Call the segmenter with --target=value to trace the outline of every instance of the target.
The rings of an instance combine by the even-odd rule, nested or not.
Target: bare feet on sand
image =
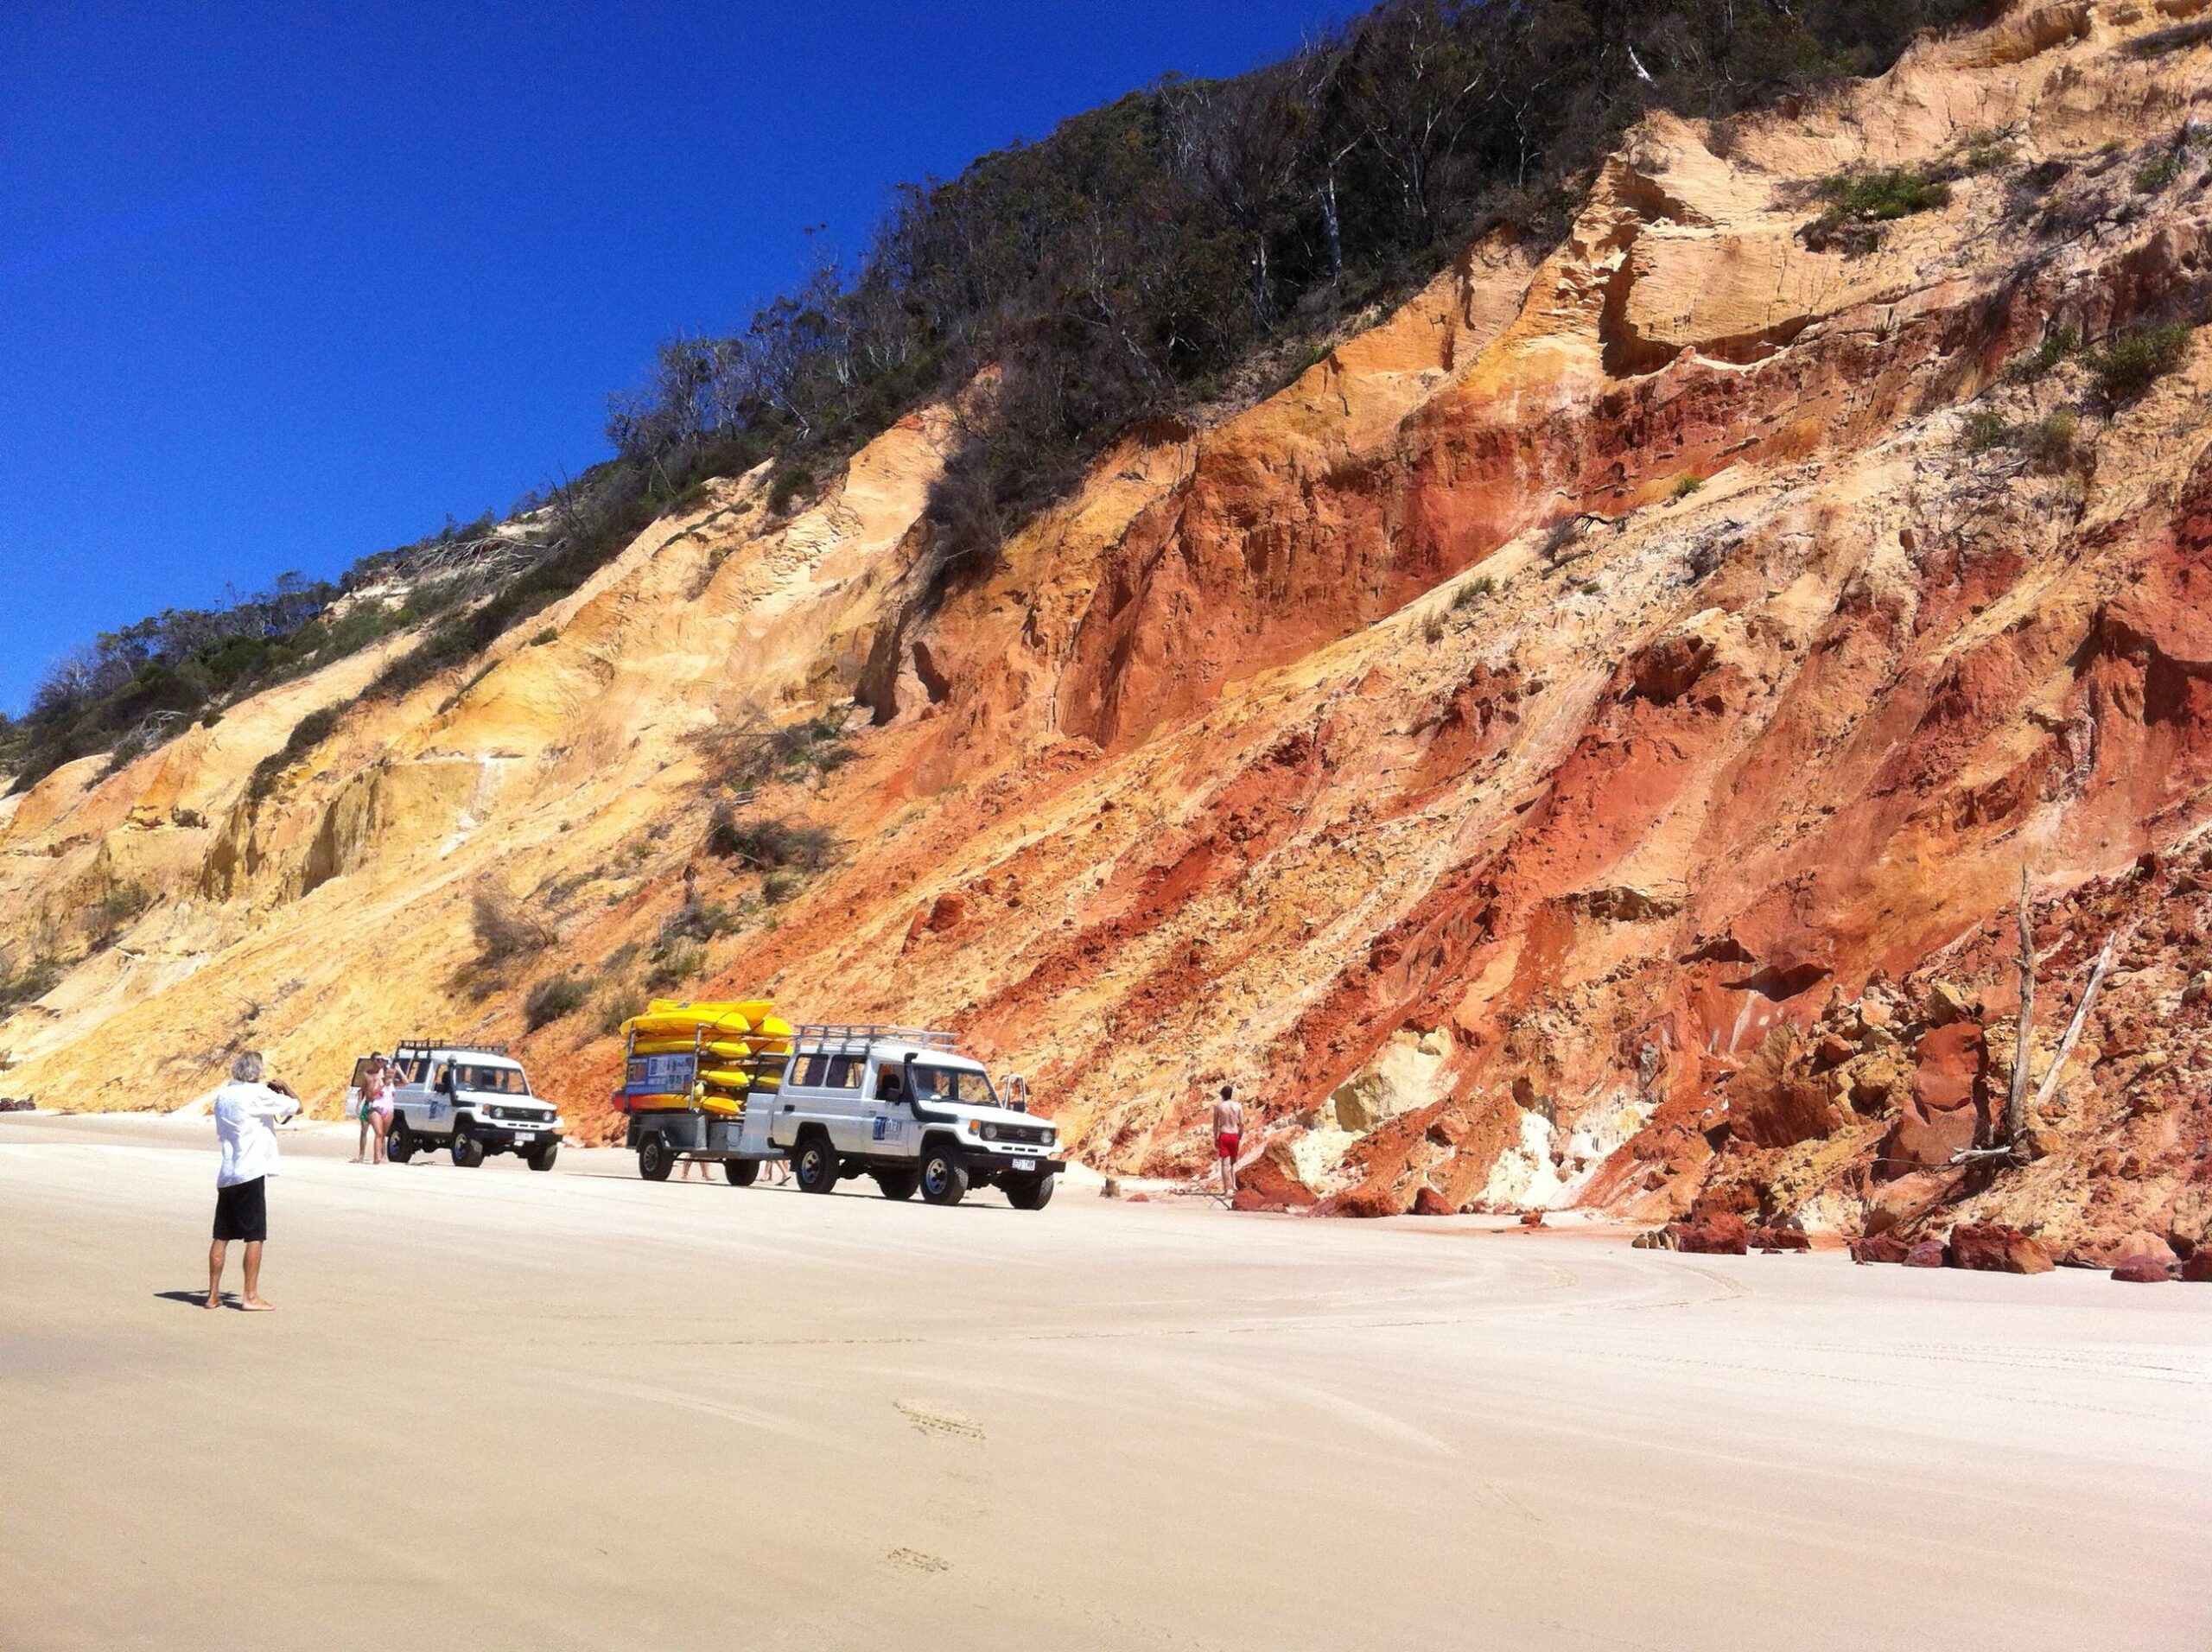
[[[255,1312],[275,1311],[275,1306],[258,1297],[248,1297],[239,1305],[244,1311]]]
[[[204,1306],[207,1309],[213,1310],[221,1307],[221,1299],[219,1293],[211,1292],[205,1299]]]

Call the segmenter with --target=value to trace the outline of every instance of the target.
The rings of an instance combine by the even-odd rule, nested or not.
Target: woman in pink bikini
[[[387,1141],[392,1114],[393,1072],[381,1053],[372,1055],[364,1072],[362,1084],[360,1150],[356,1154],[354,1163],[382,1164],[387,1160]]]

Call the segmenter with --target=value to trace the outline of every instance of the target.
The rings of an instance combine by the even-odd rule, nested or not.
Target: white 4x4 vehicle
[[[1018,1210],[1039,1210],[1051,1199],[1054,1175],[1065,1170],[1054,1125],[1001,1099],[982,1063],[957,1052],[950,1032],[874,1026],[809,1026],[796,1028],[790,1058],[777,1088],[757,1090],[748,1102],[747,1124],[755,1128],[755,1109],[766,1115],[768,1144],[789,1155],[798,1186],[810,1192],[828,1193],[842,1178],[868,1174],[887,1198],[905,1199],[918,1191],[931,1204],[956,1205],[974,1185],[995,1185]]]
[[[473,1168],[492,1153],[512,1153],[524,1159],[532,1171],[550,1171],[557,1155],[563,1122],[551,1105],[532,1096],[524,1068],[499,1045],[470,1045],[428,1039],[402,1041],[394,1058],[397,1078],[388,1150],[392,1161],[404,1163],[416,1152],[448,1148],[455,1165]]]

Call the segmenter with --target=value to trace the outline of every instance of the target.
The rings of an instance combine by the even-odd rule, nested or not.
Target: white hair
[[[242,1083],[257,1083],[262,1079],[265,1068],[264,1058],[258,1052],[245,1052],[237,1056],[232,1063],[231,1075],[233,1081]]]

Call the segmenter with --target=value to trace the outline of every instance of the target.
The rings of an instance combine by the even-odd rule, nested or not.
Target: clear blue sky
[[[602,457],[606,395],[638,381],[658,340],[684,329],[733,329],[808,266],[811,225],[835,251],[857,252],[894,182],[954,172],[973,156],[1171,71],[1220,75],[1280,54],[1343,7],[1294,0],[736,3],[436,3],[161,5],[14,4],[0,33],[0,708],[19,710],[49,663],[73,643],[168,606],[206,606],[290,569],[330,576],[355,557],[474,515]]]

